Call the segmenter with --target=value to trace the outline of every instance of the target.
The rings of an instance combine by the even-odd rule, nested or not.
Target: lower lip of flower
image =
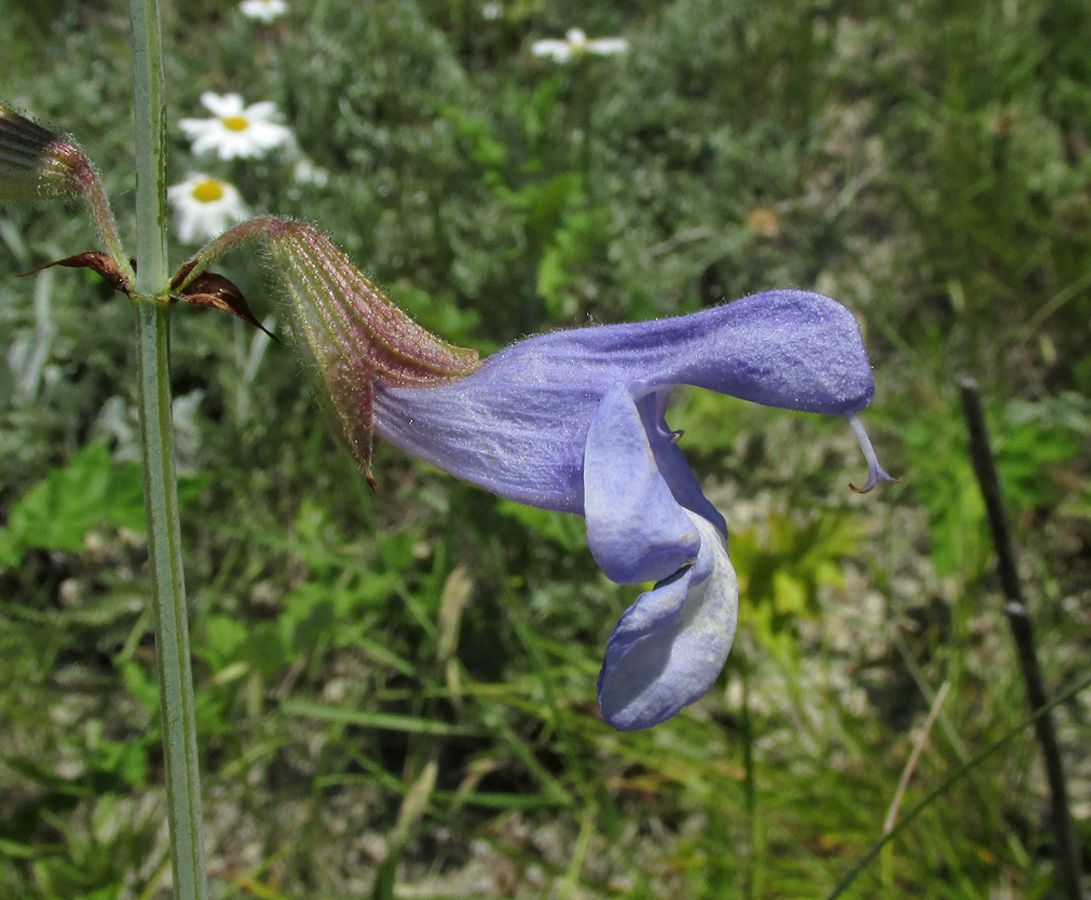
[[[222,199],[224,192],[222,184],[214,180],[210,179],[201,182],[195,186],[192,192],[193,199],[203,203],[210,203]]]
[[[224,127],[229,130],[238,132],[245,131],[250,125],[249,121],[244,116],[228,116],[222,118],[221,121]]]

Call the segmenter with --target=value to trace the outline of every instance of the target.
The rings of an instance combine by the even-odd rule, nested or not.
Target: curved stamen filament
[[[879,462],[874,448],[862,422],[856,414],[849,414],[845,417],[857,439],[869,468],[868,479],[863,487],[857,487],[850,483],[850,488],[857,493],[866,493],[872,490],[879,480],[894,482],[899,481],[884,471]]]
[[[673,388],[669,387],[655,392],[654,409],[654,415],[655,419],[654,426],[657,434],[667,439],[672,443],[677,443],[684,433],[684,430],[673,430],[667,425],[665,417],[669,404]]]

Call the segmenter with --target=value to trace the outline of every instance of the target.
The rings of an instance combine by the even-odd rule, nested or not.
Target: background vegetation
[[[620,736],[597,720],[593,688],[607,633],[638,590],[609,584],[589,558],[580,520],[507,504],[380,446],[377,497],[329,436],[290,352],[228,317],[183,308],[174,318],[174,371],[213,895],[234,898],[452,897],[823,897],[879,836],[929,708],[942,701],[901,805],[903,809],[1027,714],[958,409],[956,375],[968,371],[982,382],[1050,684],[1056,691],[1086,675],[1091,644],[1091,341],[1091,8],[1082,0],[852,2],[848,0],[617,0],[588,5],[567,0],[313,0],[268,27],[243,19],[234,3],[190,0],[166,4],[169,122],[198,115],[204,89],[275,101],[327,184],[298,184],[286,159],[231,165],[194,160],[175,126],[171,180],[208,167],[238,184],[252,209],[313,219],[419,320],[455,342],[490,350],[534,330],[684,313],[774,286],[817,288],[852,307],[865,329],[879,390],[867,419],[886,467],[903,480],[863,499],[845,489],[862,465],[844,424],[690,392],[671,416],[710,496],[727,517],[744,594],[739,640],[717,690],[654,731]],[[92,277],[57,269],[22,282],[11,275],[93,245],[82,210],[10,207],[0,213],[0,898],[166,897],[167,856],[133,396],[133,312]],[[949,791],[864,873],[849,897],[1048,897],[1051,835],[1038,751],[1029,732]],[[129,41],[124,3],[0,0],[5,45],[0,97],[79,138],[102,171],[127,239],[133,240]],[[1084,852],[1091,846],[1091,695],[1057,709]],[[575,27],[631,41],[627,55],[563,66],[531,56],[529,42]],[[259,259],[239,252],[222,266],[264,318],[272,309]]]

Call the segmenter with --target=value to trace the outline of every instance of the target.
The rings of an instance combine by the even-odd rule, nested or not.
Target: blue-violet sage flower
[[[256,220],[286,287],[287,316],[317,387],[357,460],[369,471],[371,433],[453,475],[523,504],[584,515],[590,551],[607,577],[618,583],[656,582],[621,617],[608,643],[597,689],[602,717],[623,732],[657,725],[704,695],[716,681],[731,648],[737,621],[738,583],[728,555],[726,521],[705,497],[664,417],[674,385],[693,385],[770,406],[847,417],[870,465],[864,492],[886,478],[857,414],[870,403],[875,385],[857,324],[847,309],[825,296],[798,290],[774,290],[686,316],[636,323],[581,328],[528,337],[479,363],[474,352],[455,349],[427,333],[386,300],[323,235],[308,226],[283,220]]]

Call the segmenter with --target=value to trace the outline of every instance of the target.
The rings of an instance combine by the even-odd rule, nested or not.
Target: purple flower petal
[[[657,395],[645,399],[645,422],[652,416],[648,433],[657,468],[670,488],[673,495],[680,505],[710,522],[726,537],[728,528],[723,517],[703,494],[696,476],[686,460],[677,438],[664,436],[666,429],[661,412],[658,408],[660,404]]]
[[[620,731],[630,731],[655,726],[676,714],[683,707],[701,698],[715,682],[731,649],[736,628],[738,607],[738,584],[723,538],[712,524],[691,513],[702,540],[696,562],[644,594],[623,614],[610,638],[599,680],[599,704],[604,721]]]
[[[598,564],[608,578],[621,583],[631,583],[666,578],[696,557],[700,541],[695,526],[673,495],[658,468],[640,412],[627,388],[619,386],[604,397],[590,426],[586,442],[584,477],[584,513],[586,518],[588,544]]]

